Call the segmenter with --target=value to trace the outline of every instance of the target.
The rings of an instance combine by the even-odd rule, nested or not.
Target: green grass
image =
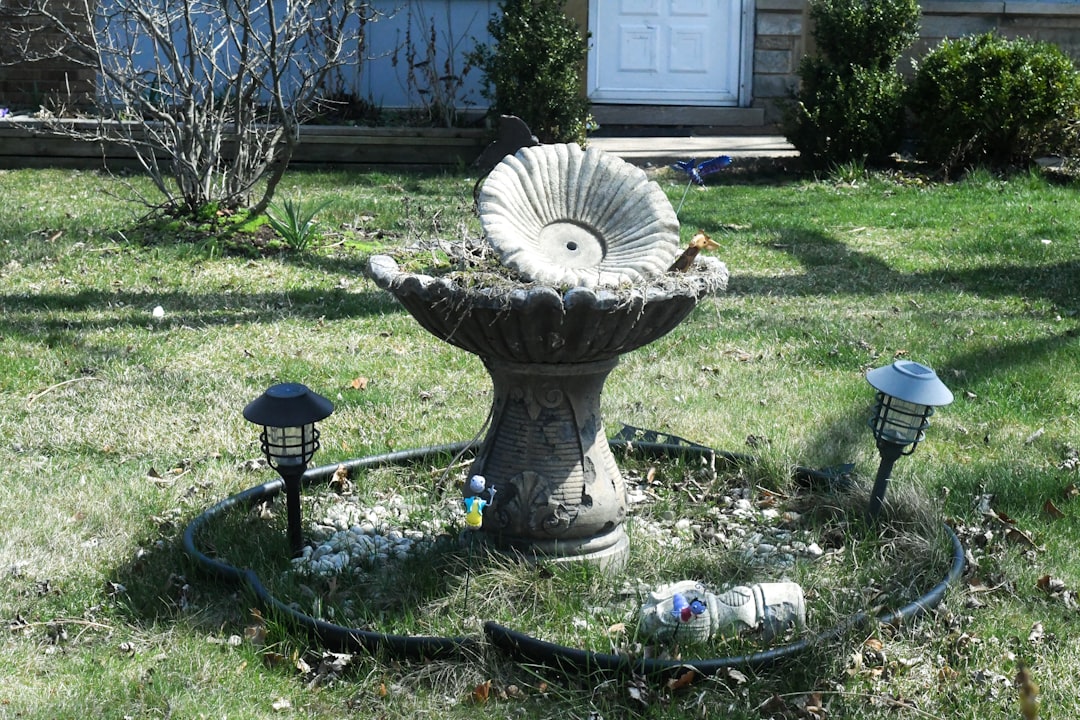
[[[815,690],[833,717],[1020,718],[1012,676],[1025,661],[1042,689],[1042,718],[1076,718],[1080,659],[1073,641],[1080,507],[1065,491],[1080,475],[1064,461],[1080,443],[1080,290],[1080,194],[1035,176],[977,173],[956,184],[935,184],[909,176],[866,175],[812,180],[731,175],[689,194],[681,212],[684,240],[699,226],[719,241],[732,274],[728,293],[707,300],[673,333],[623,358],[606,385],[603,407],[610,432],[624,422],[759,457],[750,469],[717,477],[716,488],[792,490],[789,468],[854,462],[864,485],[878,462],[865,422],[873,394],[862,375],[901,354],[934,367],[957,397],[937,414],[924,445],[896,465],[890,499],[908,493],[964,530],[978,565],[938,612],[908,627],[859,634],[781,666],[712,679],[678,692],[647,682],[645,702],[632,698],[626,681],[603,677],[565,678],[548,669],[515,665],[489,650],[461,661],[411,665],[375,658],[354,658],[341,679],[312,685],[296,660],[316,663],[321,651],[270,617],[266,645],[228,640],[255,625],[246,591],[212,582],[184,557],[177,538],[185,525],[209,504],[271,476],[237,469],[258,454],[255,433],[239,410],[274,381],[301,380],[336,403],[324,424],[320,463],[469,438],[484,424],[491,387],[480,361],[431,337],[360,273],[367,253],[420,240],[478,234],[471,208],[472,179],[462,174],[290,173],[280,192],[322,203],[323,244],[303,254],[236,255],[213,243],[178,243],[163,234],[137,236],[142,209],[124,198],[150,187],[138,177],[115,179],[88,172],[10,171],[0,173],[0,519],[0,616],[9,627],[0,641],[0,717],[475,717],[622,717],[793,717]],[[568,641],[577,637],[571,620],[611,603],[617,582],[580,571],[540,573],[495,562],[475,570],[469,595],[479,617],[510,617],[518,628]],[[792,571],[812,592],[813,619],[858,608],[866,583],[921,584],[941,569],[940,550],[899,548],[853,529],[833,566]],[[432,557],[426,584],[385,574],[387,592],[407,599],[361,619],[376,627],[406,632],[476,632],[462,608],[461,550]],[[284,559],[280,521],[236,516],[216,530],[215,551],[267,569],[268,580],[303,599],[294,579],[271,572]],[[683,573],[723,580],[756,579],[721,554],[701,549],[660,566],[663,551],[637,545],[628,573],[659,581]],[[411,480],[391,472],[360,479],[362,491],[453,496],[455,489],[423,473]],[[676,492],[685,471],[663,467],[662,501],[644,512],[699,513]],[[1010,539],[1007,525],[978,514],[982,494],[1038,547]],[[583,642],[609,650],[613,609],[584,633]],[[468,700],[474,686],[492,679],[493,696],[482,710]],[[661,170],[656,177],[676,202],[683,192],[682,179]],[[1064,583],[1065,593],[1049,594],[1037,585],[1045,575]],[[1065,515],[1057,520],[1043,510],[1049,500]]]

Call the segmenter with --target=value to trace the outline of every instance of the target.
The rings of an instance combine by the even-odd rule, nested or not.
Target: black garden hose
[[[819,643],[830,641],[856,628],[876,623],[898,625],[938,605],[948,587],[959,579],[965,568],[964,550],[954,531],[946,525],[953,547],[953,560],[947,576],[919,599],[898,610],[875,617],[859,612],[831,629],[787,645],[745,655],[687,661],[639,658],[592,652],[547,642],[490,621],[483,626],[488,641],[514,658],[583,673],[597,670],[648,675],[677,676],[689,671],[709,676],[728,668],[764,666],[795,655]],[[280,478],[232,495],[207,509],[188,525],[183,535],[183,550],[204,569],[222,580],[247,586],[255,595],[262,608],[275,611],[324,646],[340,652],[382,652],[401,659],[436,658],[462,654],[479,646],[475,638],[392,635],[336,625],[307,615],[271,596],[252,569],[239,569],[203,554],[196,546],[195,534],[216,516],[238,506],[249,506],[282,492],[285,483]],[[733,464],[754,460],[751,456],[720,451],[677,438],[626,426],[618,438],[611,441],[611,448],[639,451],[650,456],[673,455],[712,456]],[[302,478],[305,485],[328,480],[342,466],[349,471],[419,461],[436,456],[462,453],[475,446],[475,442],[461,442],[375,455],[309,469]],[[835,475],[798,466],[794,474],[803,481],[835,483]]]
[[[557,667],[567,672],[586,673],[600,671],[674,677],[690,672],[709,677],[729,668],[747,667],[757,668],[797,655],[818,644],[831,641],[853,630],[874,624],[899,625],[935,607],[941,600],[948,586],[959,579],[965,568],[964,550],[957,536],[949,526],[945,525],[953,545],[953,561],[947,576],[919,599],[893,612],[876,617],[861,613],[854,614],[838,625],[815,636],[802,639],[787,645],[744,655],[693,660],[647,659],[587,651],[547,642],[489,621],[484,626],[485,633],[492,644],[519,660]]]
[[[284,489],[284,481],[279,478],[233,495],[210,507],[191,522],[185,530],[182,541],[185,552],[205,570],[223,580],[244,585],[255,595],[261,609],[271,611],[307,633],[314,641],[337,652],[357,652],[384,653],[400,659],[434,659],[461,654],[479,644],[473,637],[404,636],[345,627],[314,618],[280,601],[270,594],[253,570],[236,568],[201,552],[196,546],[195,536],[212,518],[237,506],[247,507],[276,495]],[[464,443],[368,457],[345,464],[350,467],[371,467],[418,459],[429,455],[445,453],[449,447],[459,449]],[[310,469],[304,476],[305,484],[330,477],[339,465]]]

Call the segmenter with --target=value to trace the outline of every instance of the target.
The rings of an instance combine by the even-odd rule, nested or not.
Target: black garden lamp
[[[302,553],[303,545],[300,505],[300,484],[308,464],[319,447],[319,433],[314,424],[330,415],[334,408],[330,401],[298,383],[282,383],[271,387],[244,408],[243,415],[248,421],[262,426],[261,448],[269,463],[281,476],[285,485],[287,505],[288,537],[292,553],[296,557]]]
[[[908,360],[897,360],[890,365],[867,372],[866,380],[878,391],[874,414],[868,422],[874,434],[881,460],[867,510],[868,519],[872,521],[879,515],[894,463],[900,456],[912,454],[930,424],[928,419],[936,407],[947,405],[953,401],[953,395],[930,367]]]

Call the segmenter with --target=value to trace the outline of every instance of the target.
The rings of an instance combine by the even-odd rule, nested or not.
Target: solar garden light
[[[285,485],[287,505],[288,537],[293,556],[300,556],[303,548],[300,505],[300,484],[308,464],[319,447],[319,433],[314,424],[333,413],[333,406],[330,401],[298,383],[282,383],[271,387],[244,408],[243,415],[247,420],[263,427],[260,437],[261,448],[269,463],[281,476]]]
[[[870,521],[875,520],[881,509],[893,465],[900,456],[912,454],[919,442],[923,440],[935,407],[947,405],[953,401],[953,395],[930,367],[908,360],[897,360],[890,365],[867,372],[866,380],[878,391],[874,414],[868,422],[874,434],[881,460],[867,510],[867,516]]]

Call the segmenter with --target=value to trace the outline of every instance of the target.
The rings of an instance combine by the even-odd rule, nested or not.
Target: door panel
[[[589,13],[592,38],[589,56],[589,96],[594,102],[651,104],[738,105],[742,67],[742,0],[590,0]]]

